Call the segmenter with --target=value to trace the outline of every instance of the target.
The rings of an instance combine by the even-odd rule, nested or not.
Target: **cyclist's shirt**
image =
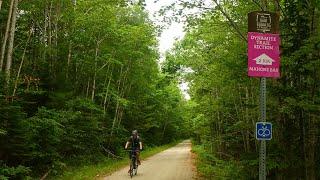
[[[138,150],[140,145],[139,144],[141,141],[139,136],[138,135],[135,139],[132,135],[128,140],[128,142],[130,142],[132,149],[137,150]]]

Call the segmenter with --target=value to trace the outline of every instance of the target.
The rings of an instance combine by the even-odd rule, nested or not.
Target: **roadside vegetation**
[[[199,145],[194,150],[199,156],[198,170],[209,179],[258,179],[259,155],[259,142],[255,138],[255,123],[260,120],[259,102],[260,78],[248,78],[247,73],[247,43],[246,39],[248,28],[247,14],[252,11],[261,10],[260,1],[235,0],[223,1],[213,0],[211,8],[202,1],[184,1],[180,3],[182,10],[177,12],[176,18],[185,19],[188,24],[185,29],[186,35],[183,40],[177,42],[175,48],[167,53],[166,62],[167,68],[180,74],[180,78],[184,79],[189,82],[191,99],[185,107],[190,110],[186,115],[191,123],[193,131],[194,142]],[[278,1],[267,1],[268,10],[280,13],[281,59],[281,79],[267,79],[267,121],[273,123],[273,135],[272,140],[267,142],[267,171],[269,179],[310,179],[314,180],[320,178],[320,138],[320,53],[320,1],[316,0],[307,1],[303,0],[282,0]],[[188,12],[189,7],[199,9],[194,15],[178,16],[180,12]]]
[[[171,14],[163,19],[170,22],[177,20],[186,22],[184,38],[176,43],[174,48],[166,53],[164,62],[159,65],[160,57],[157,37],[161,30],[150,19],[145,9],[145,0],[136,0],[0,0],[0,179],[20,179],[61,178],[65,179],[101,177],[127,164],[123,147],[133,129],[137,129],[147,150],[141,154],[145,158],[164,149],[167,145],[179,139],[193,138],[198,170],[205,179],[258,179],[258,161],[259,144],[254,135],[255,122],[259,121],[259,79],[247,77],[247,13],[262,9],[259,1],[237,0],[220,1],[212,0],[212,6],[207,6],[205,0],[181,0],[159,11],[161,15]],[[320,179],[320,113],[320,0],[280,0],[267,2],[267,8],[280,14],[281,58],[281,79],[267,79],[267,121],[273,123],[273,139],[267,143],[267,171],[269,179]],[[178,86],[188,82],[190,101],[184,98]]]
[[[109,165],[115,162],[110,155],[122,156],[122,149],[133,129],[137,129],[146,147],[155,147],[170,143],[185,136],[187,131],[183,118],[184,99],[178,87],[178,80],[159,68],[158,62],[159,58],[157,35],[159,30],[150,20],[143,4],[124,0],[114,0],[110,1],[102,0],[36,0],[26,1],[10,0],[0,2],[0,39],[1,43],[0,60],[0,179],[16,179],[52,177],[67,173],[73,167],[85,169],[89,166],[87,174],[91,176],[101,172],[108,171]],[[98,164],[98,173],[94,169],[94,164]]]

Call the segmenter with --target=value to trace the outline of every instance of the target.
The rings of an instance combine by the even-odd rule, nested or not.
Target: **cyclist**
[[[131,145],[131,150],[136,152],[136,154],[138,165],[141,165],[140,158],[140,150],[142,150],[142,143],[137,130],[133,130],[132,132],[132,136],[130,136],[130,137],[126,143],[125,148],[126,149],[128,149],[129,145]]]

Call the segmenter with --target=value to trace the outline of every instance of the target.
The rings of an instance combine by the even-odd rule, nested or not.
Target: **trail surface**
[[[139,166],[138,170],[138,174],[132,178],[134,180],[192,180],[195,175],[192,163],[191,150],[191,141],[183,141],[183,142],[172,148],[166,150],[160,153],[153,156],[142,162],[141,166]],[[110,176],[103,178],[106,180],[122,180],[131,179],[127,173],[129,167],[125,167],[125,168],[116,172]]]

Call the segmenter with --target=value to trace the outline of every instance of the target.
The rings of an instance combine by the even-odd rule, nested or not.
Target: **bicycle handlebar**
[[[142,151],[142,149],[137,150],[127,149],[123,149],[126,151],[131,151],[129,152],[134,151],[136,152],[137,151]]]

